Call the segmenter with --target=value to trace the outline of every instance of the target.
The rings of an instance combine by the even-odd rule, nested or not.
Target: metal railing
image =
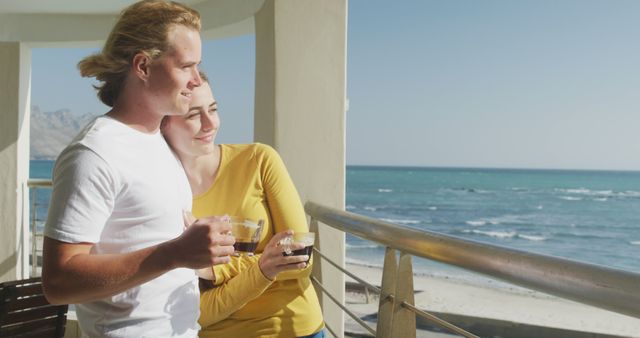
[[[445,235],[433,232],[405,227],[309,202],[304,207],[312,222],[319,222],[345,232],[386,246],[381,289],[365,283],[365,287],[380,293],[377,327],[375,331],[365,323],[355,320],[376,337],[416,337],[416,315],[465,337],[477,337],[472,334],[416,307],[414,303],[411,255],[436,261],[479,273],[520,286],[630,316],[640,318],[640,274],[551,256],[526,252]],[[334,263],[330,263],[359,282],[364,282]],[[324,291],[324,287],[315,279],[316,284]],[[323,260],[327,258],[318,252]],[[400,252],[398,261],[396,251]],[[354,313],[346,313],[353,317]]]
[[[40,258],[42,254],[42,246],[41,246],[43,234],[37,227],[38,222],[42,222],[46,220],[38,218],[38,209],[48,207],[48,204],[45,205],[38,202],[38,191],[41,189],[51,189],[52,185],[52,181],[49,179],[28,179],[28,186],[31,192],[30,217],[31,250],[30,257],[31,266],[30,277],[35,277],[40,276],[41,270],[41,263]]]

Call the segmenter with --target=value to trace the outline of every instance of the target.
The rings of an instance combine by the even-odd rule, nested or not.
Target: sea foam
[[[543,236],[528,235],[518,234],[518,238],[520,238],[532,241],[545,241],[547,238]]]
[[[476,220],[472,221],[465,221],[466,224],[474,226],[482,226],[487,224],[487,222],[482,220]]]
[[[413,220],[395,219],[381,218],[380,220],[391,223],[402,224],[419,224],[422,222],[419,220]]]
[[[512,238],[516,236],[517,234],[516,232],[512,231],[507,232],[503,231],[485,231],[473,229],[471,230],[463,230],[463,232],[468,233],[472,233],[491,237],[504,239],[507,238]]]

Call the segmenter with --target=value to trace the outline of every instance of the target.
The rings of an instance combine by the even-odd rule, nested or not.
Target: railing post
[[[31,207],[31,214],[30,235],[29,233],[31,244],[31,266],[30,277],[33,277],[37,275],[37,237],[36,239],[37,231],[37,220],[37,195],[38,187],[33,187],[33,191]]]
[[[402,306],[403,301],[414,306],[414,298],[413,277],[411,255],[401,251],[398,269],[395,294],[394,311],[392,326],[392,337],[416,338],[416,314],[406,307]]]
[[[376,332],[377,338],[393,338],[392,331],[392,327],[394,311],[394,293],[396,289],[397,268],[396,253],[395,249],[388,247],[386,247],[381,285],[381,292],[379,300],[378,317]]]

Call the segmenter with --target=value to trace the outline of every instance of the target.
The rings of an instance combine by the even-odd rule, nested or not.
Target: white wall
[[[28,109],[30,102],[30,75],[31,53],[29,47],[22,43],[16,42],[0,42],[0,211],[0,259],[0,281],[20,279],[28,277],[28,243],[28,191],[27,182],[29,174],[29,116]]]

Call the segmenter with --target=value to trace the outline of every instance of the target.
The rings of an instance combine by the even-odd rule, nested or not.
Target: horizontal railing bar
[[[413,305],[404,301],[400,305],[409,309],[413,312],[429,321],[431,321],[453,332],[464,336],[468,338],[481,338],[475,335],[438,317],[429,313],[424,311],[417,308]]]
[[[333,296],[317,279],[317,278],[311,275],[311,280],[337,305],[346,313],[374,336],[376,335],[376,331],[372,328],[356,315],[351,311],[345,307],[342,303],[335,298]]]
[[[480,273],[521,286],[631,316],[640,318],[640,274],[552,256],[537,254],[459,238],[430,231],[405,227],[325,206],[312,202],[306,202],[305,211],[314,219],[339,230],[421,257],[456,266]]]
[[[381,289],[371,284],[348,271],[338,265],[330,259],[322,254],[320,251],[313,247],[313,251],[318,254],[325,260],[333,266],[355,280],[364,285],[368,288],[372,290],[377,292],[379,294],[381,293]]]
[[[28,179],[27,184],[29,188],[40,187],[48,187],[48,188],[52,187],[52,180],[50,179],[42,179],[30,178],[32,179]]]

